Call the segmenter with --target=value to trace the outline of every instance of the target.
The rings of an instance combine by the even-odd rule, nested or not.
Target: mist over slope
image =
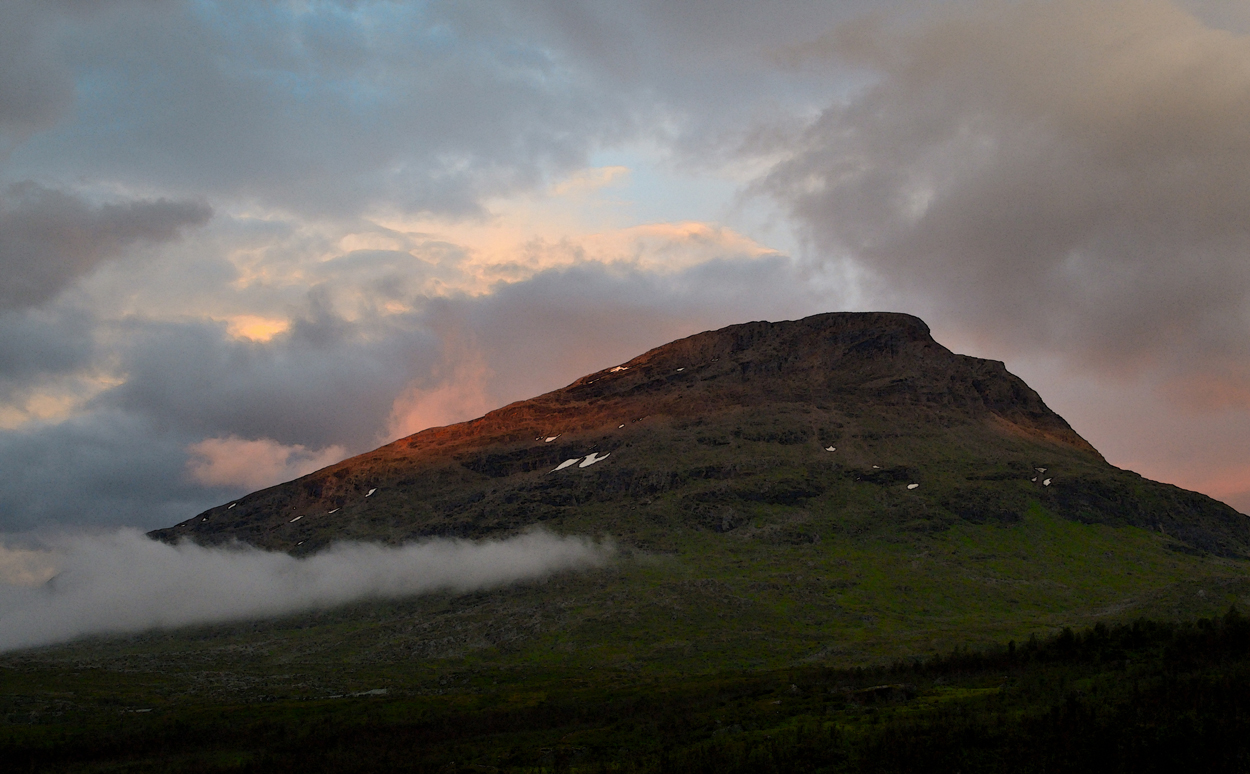
[[[468,592],[539,578],[555,572],[602,566],[611,555],[611,545],[534,531],[507,539],[476,542],[438,539],[396,547],[341,542],[305,559],[246,546],[203,547],[188,542],[170,545],[151,540],[136,530],[120,530],[111,534],[62,536],[44,550],[0,548],[0,568],[11,571],[0,581],[0,651],[66,641],[89,634],[112,634],[273,616],[340,605],[358,600],[413,596],[437,591]]]

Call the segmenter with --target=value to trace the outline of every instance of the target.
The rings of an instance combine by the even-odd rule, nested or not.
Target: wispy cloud
[[[56,539],[45,549],[0,546],[0,651],[67,641],[84,635],[121,633],[270,616],[338,605],[362,599],[409,596],[442,591],[465,592],[539,578],[555,572],[599,567],[610,559],[611,545],[580,537],[563,537],[535,531],[508,539],[477,542],[439,539],[397,547],[344,542],[305,559],[246,547],[204,547],[188,543],[172,545],[152,541],[138,531],[127,529],[104,535],[77,534]]]
[[[310,450],[301,445],[284,445],[270,439],[249,440],[231,436],[224,438],[210,438],[192,445],[189,450],[192,456],[188,463],[188,472],[197,482],[210,486],[240,486],[257,489],[293,479],[339,461],[346,456],[344,447],[336,445],[319,450]]]

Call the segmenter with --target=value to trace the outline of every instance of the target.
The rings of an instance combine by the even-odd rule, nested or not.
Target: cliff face
[[[296,480],[226,503],[153,536],[166,540],[189,538],[210,544],[235,539],[303,554],[337,539],[405,540],[430,535],[477,537],[510,532],[537,524],[604,532],[647,545],[663,543],[665,527],[726,531],[762,514],[794,508],[855,530],[943,530],[958,520],[1011,522],[1035,504],[1067,519],[1139,526],[1172,535],[1180,549],[1240,556],[1250,548],[1246,519],[1221,503],[1113,468],[1028,386],[999,363],[955,354],[933,340],[925,323],[907,314],[833,313],[787,322],[750,322],[681,339],[544,395],[507,406],[467,423],[429,429]]]

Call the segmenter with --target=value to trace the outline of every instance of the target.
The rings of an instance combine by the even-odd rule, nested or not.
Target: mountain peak
[[[794,321],[743,323],[700,333],[657,347],[626,362],[582,377],[564,388],[490,412],[481,419],[419,433],[394,443],[416,449],[489,435],[501,438],[528,428],[545,437],[565,429],[583,431],[639,411],[678,417],[735,406],[754,407],[780,402],[820,404],[872,402],[901,409],[965,412],[998,422],[1011,431],[1063,444],[1097,456],[1096,450],[1044,404],[1039,395],[998,362],[954,354],[934,340],[927,325],[917,317],[900,313],[824,313]]]
[[[236,540],[303,554],[343,538],[398,542],[431,535],[470,537],[506,534],[538,524],[618,534],[654,547],[666,543],[666,529],[718,529],[746,518],[776,519],[778,507],[826,520],[831,528],[941,530],[960,519],[1010,521],[1036,505],[1068,519],[1143,526],[1187,542],[1190,549],[1238,556],[1250,550],[1250,530],[1236,511],[1201,495],[1148,481],[1112,466],[1002,363],[956,354],[934,341],[925,322],[908,314],[827,313],[794,321],[745,323],[685,337],[579,379],[563,388],[503,407],[471,421],[425,430],[298,479],[224,504],[153,536],[213,542]]]

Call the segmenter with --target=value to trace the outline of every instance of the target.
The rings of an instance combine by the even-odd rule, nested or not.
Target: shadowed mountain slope
[[[958,523],[1011,525],[1036,508],[1062,520],[1146,529],[1158,534],[1171,551],[1241,558],[1250,552],[1248,518],[1217,501],[1113,467],[1002,363],[954,354],[933,340],[925,323],[907,314],[835,312],[790,322],[752,322],[683,338],[539,397],[515,403],[468,422],[429,429],[295,480],[248,495],[151,535],[163,540],[191,539],[209,544],[236,540],[302,555],[344,538],[396,543],[427,536],[481,537],[508,534],[540,523],[556,530],[607,533],[630,548],[672,551],[680,534],[706,532],[787,544],[820,542],[821,535],[870,536],[943,532]]]

